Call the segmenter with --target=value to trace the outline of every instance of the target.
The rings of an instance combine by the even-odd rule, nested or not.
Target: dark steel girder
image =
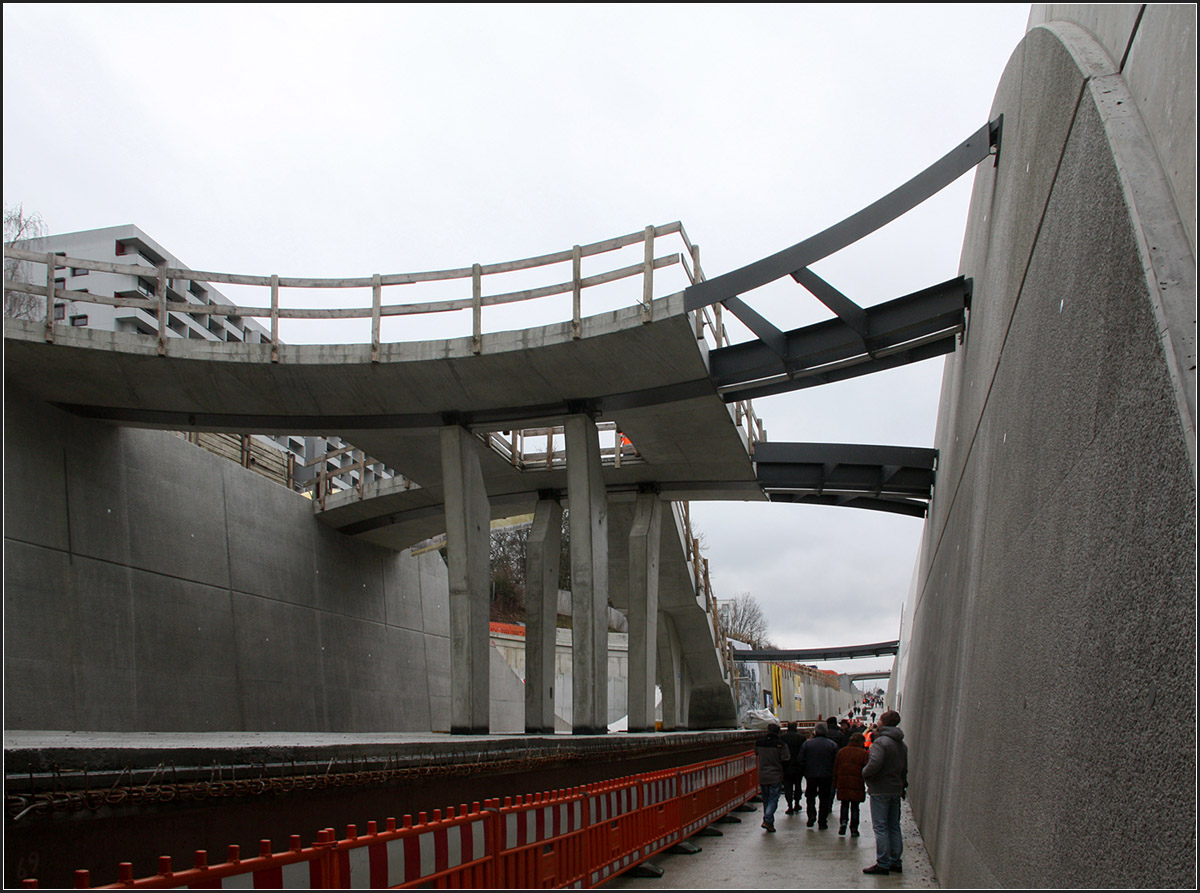
[[[787,649],[735,650],[731,653],[735,661],[821,661],[892,655],[898,654],[899,640],[875,643],[876,644],[812,649]]]
[[[801,443],[765,443],[756,443],[754,455],[758,482],[765,491],[785,490],[848,493],[927,499],[931,496],[938,452],[934,449],[853,444]]]
[[[841,317],[782,333],[783,353],[763,341],[752,341],[713,350],[710,355],[710,374],[724,400],[728,402],[789,391],[864,375],[954,351],[956,335],[963,330],[971,292],[971,280],[960,277],[862,310],[862,317],[846,322]]]
[[[897,498],[791,492],[768,493],[769,501],[865,509],[900,514],[912,517],[925,518],[929,505],[923,501]]]
[[[999,148],[1002,116],[986,125],[938,161],[883,198],[820,233],[777,253],[725,274],[692,285],[684,291],[685,307],[689,312],[717,302],[727,302],[744,293],[786,276],[798,274],[807,267],[870,234],[915,207],[972,168]]]
[[[775,394],[858,376],[952,352],[957,334],[963,329],[970,284],[961,279],[865,310],[816,274],[808,267],[886,225],[941,190],[990,155],[999,155],[1003,115],[988,123],[932,165],[883,198],[820,233],[768,257],[687,288],[684,294],[685,309],[690,312],[719,301],[757,336],[757,342],[713,351],[713,376],[727,402]],[[744,303],[740,295],[789,275],[837,315],[835,320],[785,333]],[[940,306],[934,298],[956,296],[954,306]],[[902,320],[888,317],[901,311]],[[729,368],[718,369],[722,360]]]
[[[771,501],[864,508],[921,517],[925,516],[935,480],[938,450],[927,448],[852,444],[761,442],[755,444],[754,456],[757,481]]]

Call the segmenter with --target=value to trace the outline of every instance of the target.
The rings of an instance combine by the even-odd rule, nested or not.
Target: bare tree
[[[523,524],[518,526],[493,530],[491,534],[491,561],[492,587],[491,620],[504,622],[524,622],[526,575],[526,545],[531,525]]]
[[[767,620],[760,605],[749,592],[738,593],[733,599],[719,603],[718,609],[722,629],[728,637],[748,644],[754,648],[774,648],[774,643],[767,637],[768,627]]]
[[[47,234],[47,226],[39,214],[25,214],[22,204],[5,208],[3,222],[5,248],[11,247],[18,241],[41,238]],[[27,319],[39,319],[44,317],[44,298],[12,290],[6,282],[4,292],[4,316]],[[4,280],[31,281],[29,265],[6,255],[4,259]]]

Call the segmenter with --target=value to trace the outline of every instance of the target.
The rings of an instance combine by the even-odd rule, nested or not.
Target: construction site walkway
[[[874,836],[869,823],[869,802],[862,804],[861,837],[838,836],[836,820],[840,804],[835,807],[829,830],[807,829],[805,813],[787,816],[781,799],[775,822],[777,831],[773,834],[761,829],[762,805],[757,799],[749,804],[755,812],[732,812],[728,816],[742,819],[738,822],[718,822],[708,827],[722,831],[720,836],[694,835],[689,842],[703,849],[698,854],[664,853],[649,860],[664,872],[661,877],[649,877],[636,869],[601,886],[605,889],[866,889],[936,889],[940,887],[907,801],[901,801],[901,825],[904,839],[903,874],[863,875],[862,869],[874,863]]]

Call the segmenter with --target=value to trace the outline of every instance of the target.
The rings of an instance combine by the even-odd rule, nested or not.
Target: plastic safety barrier
[[[502,889],[579,887],[584,885],[588,873],[587,824],[585,813],[587,798],[584,787],[562,791],[506,799],[502,808],[497,801],[487,801],[498,809],[499,839],[495,884]]]
[[[293,835],[290,840],[291,850],[271,854],[271,841],[262,839],[258,857],[241,860],[239,847],[233,844],[228,848],[227,862],[209,867],[206,850],[196,850],[194,867],[180,871],[173,871],[171,856],[159,857],[158,874],[138,879],[133,879],[131,863],[121,863],[118,869],[118,882],[101,888],[131,888],[154,889],[179,888],[203,889],[218,888],[291,889],[329,889],[332,885],[327,856],[333,843],[332,831],[321,832],[317,845],[304,849],[299,835]],[[75,878],[75,888],[90,888],[88,871],[77,871]]]
[[[160,857],[158,874],[134,879],[131,863],[120,863],[117,882],[105,889],[158,888],[348,889],[429,887],[475,889],[535,889],[596,886],[685,839],[754,796],[758,792],[756,762],[752,752],[667,770],[662,770],[564,790],[490,800],[440,811],[386,820],[383,830],[372,820],[362,836],[352,824],[340,841],[331,827],[321,831],[314,846],[303,848],[300,836],[292,835],[288,851],[272,853],[270,840],[261,840],[258,856],[242,860],[238,846],[229,846],[226,863],[209,866],[207,851],[197,851],[195,867],[175,872],[170,857]],[[90,888],[89,872],[80,870],[75,877],[75,888]],[[22,886],[37,887],[37,881],[29,878]]]
[[[330,857],[334,865],[330,874],[331,886],[339,888],[402,888],[429,885],[445,888],[494,888],[495,827],[489,812],[481,812],[476,804],[469,813],[463,805],[458,816],[451,807],[443,819],[440,809],[434,811],[432,821],[422,812],[414,825],[411,816],[405,816],[400,828],[393,817],[388,819],[384,831],[378,831],[375,821],[368,823],[366,836],[357,836],[355,825],[347,829],[347,837],[334,845]]]

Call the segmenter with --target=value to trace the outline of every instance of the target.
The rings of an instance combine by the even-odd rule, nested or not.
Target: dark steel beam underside
[[[725,402],[781,393],[861,376],[953,352],[958,334],[963,330],[971,292],[971,280],[960,277],[863,310],[863,323],[854,325],[837,318],[782,333],[782,355],[761,339],[713,350],[710,355],[710,374]]]
[[[812,264],[865,237],[920,204],[991,155],[999,156],[1003,116],[985,125],[928,168],[871,205],[806,240],[751,264],[688,287],[684,293],[685,310],[691,311],[720,302],[757,336],[758,341],[713,351],[712,376],[726,402],[774,394],[862,375],[951,352],[958,332],[962,331],[971,286],[961,278],[866,310],[808,269]],[[836,314],[833,321],[784,333],[744,302],[741,295],[788,275]]]
[[[845,444],[761,442],[756,444],[754,456],[758,483],[771,501],[854,507],[925,517],[935,480],[938,450],[925,448]]]
[[[805,649],[770,649],[743,651],[734,649],[732,657],[737,661],[793,661],[797,662],[848,659],[877,656],[894,655],[898,653],[899,641],[895,640],[875,644],[829,648]]]

